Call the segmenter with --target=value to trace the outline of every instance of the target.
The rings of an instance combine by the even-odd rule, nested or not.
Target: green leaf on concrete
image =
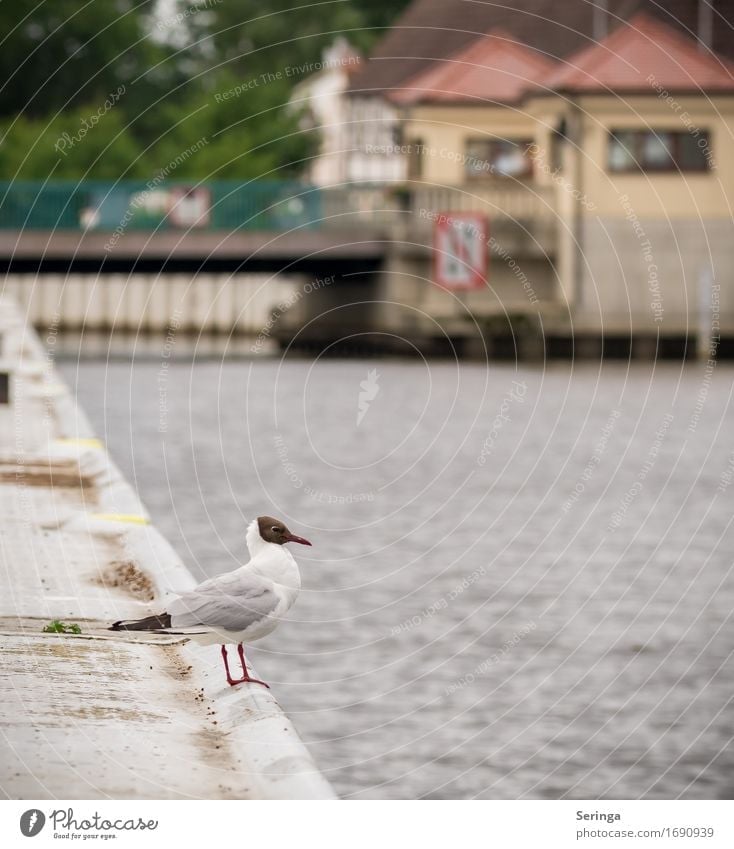
[[[54,620],[42,629],[44,633],[66,633],[81,634],[82,631],[79,625],[75,623],[68,624],[64,623],[59,620]]]

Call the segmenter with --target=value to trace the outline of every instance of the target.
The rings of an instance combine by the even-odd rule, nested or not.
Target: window
[[[532,139],[501,140],[497,139],[468,139],[465,145],[464,171],[467,179],[485,178],[494,176],[507,177],[524,177],[532,174],[532,160],[528,151],[533,143]]]
[[[708,155],[710,151],[709,133],[705,131],[694,132],[661,130],[655,131],[611,131],[609,138],[608,167],[611,172],[630,172],[639,170],[652,172],[677,171],[704,171],[708,169]]]

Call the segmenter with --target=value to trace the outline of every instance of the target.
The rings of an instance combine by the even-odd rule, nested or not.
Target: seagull
[[[220,644],[228,684],[256,683],[268,687],[265,682],[250,677],[246,665],[243,643],[263,638],[276,628],[280,620],[295,602],[301,585],[298,567],[290,551],[284,547],[288,541],[311,546],[309,541],[291,533],[283,522],[268,516],[261,516],[250,523],[245,537],[251,558],[248,563],[231,572],[206,580],[191,591],[181,594],[168,605],[166,612],[136,620],[116,621],[108,630],[115,631],[138,631],[182,635],[201,645]],[[244,677],[232,680],[228,662],[226,644],[236,644]]]

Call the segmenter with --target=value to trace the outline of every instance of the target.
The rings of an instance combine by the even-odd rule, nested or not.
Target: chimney
[[[699,0],[698,9],[698,33],[699,50],[704,51],[712,49],[713,35],[713,4],[714,0]]]
[[[598,0],[593,6],[593,39],[598,43],[606,37],[608,32],[608,0]]]

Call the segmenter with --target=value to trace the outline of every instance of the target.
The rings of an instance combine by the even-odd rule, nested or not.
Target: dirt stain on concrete
[[[121,589],[136,599],[143,601],[153,601],[155,597],[154,585],[148,575],[139,568],[134,562],[127,560],[117,560],[111,562],[101,573],[95,583],[105,587]]]

